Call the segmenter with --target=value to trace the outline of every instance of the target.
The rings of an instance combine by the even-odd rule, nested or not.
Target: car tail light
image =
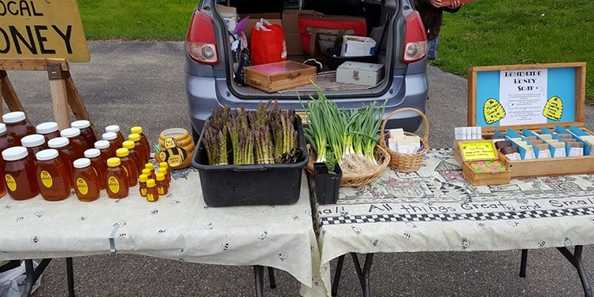
[[[196,10],[190,23],[186,38],[186,49],[189,55],[195,60],[200,63],[207,64],[214,64],[218,63],[218,59],[215,34],[213,21],[211,17],[200,10]]]
[[[407,15],[405,19],[405,47],[402,59],[404,63],[411,63],[420,60],[426,56],[427,52],[427,38],[426,31],[423,24],[421,17],[417,11],[413,11],[413,12]]]

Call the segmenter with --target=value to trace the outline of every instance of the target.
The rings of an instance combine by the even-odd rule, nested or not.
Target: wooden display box
[[[246,84],[255,88],[271,93],[310,84],[314,81],[317,73],[316,67],[292,61],[283,61],[281,62],[245,67],[246,79]]]
[[[468,126],[482,126],[483,138],[492,138],[496,130],[505,132],[509,127],[519,132],[524,129],[537,131],[542,128],[548,128],[576,126],[593,135],[592,131],[584,128],[585,87],[586,83],[586,63],[556,63],[554,64],[513,65],[477,67],[472,67],[468,79]],[[547,118],[546,122],[527,124],[501,124],[501,121],[488,123],[486,113],[484,109],[485,101],[492,98],[498,100],[494,95],[499,95],[500,89],[494,91],[489,88],[497,78],[501,80],[502,72],[513,71],[521,72],[525,71],[546,69],[547,75],[547,98],[557,96],[562,99],[563,104],[561,108],[560,118],[556,119]],[[545,159],[519,160],[509,160],[501,153],[500,157],[509,163],[512,177],[547,176],[594,173],[594,155],[579,157],[569,157]],[[515,110],[506,110],[506,116]],[[546,105],[543,110],[543,117],[547,111]],[[518,79],[527,79],[525,76]]]
[[[472,170],[470,166],[470,162],[463,161],[460,151],[459,146],[459,142],[456,140],[454,148],[454,156],[457,161],[461,164],[464,179],[471,184],[475,186],[495,185],[499,185],[508,184],[511,180],[512,176],[511,171],[511,167],[509,162],[505,156],[501,155],[499,156],[499,160],[505,164],[507,170],[505,172],[497,173],[477,173]]]

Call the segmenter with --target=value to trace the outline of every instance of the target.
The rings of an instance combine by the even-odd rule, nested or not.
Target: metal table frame
[[[24,260],[26,273],[25,284],[25,289],[22,295],[24,297],[31,297],[33,287],[52,259],[43,259],[37,267],[34,267],[32,259]],[[264,266],[253,266],[255,281],[255,289],[256,297],[264,297]],[[75,297],[73,259],[69,257],[70,258],[66,258],[66,267],[67,281],[68,297]],[[273,267],[266,267],[268,272],[269,280],[269,285],[271,289],[276,289],[276,281]],[[20,261],[14,260],[16,261],[11,261],[0,268],[0,272],[6,271],[20,266]]]
[[[567,247],[557,247],[558,251],[572,264],[577,271],[579,277],[583,288],[585,297],[593,297],[592,288],[590,282],[590,275],[583,266],[582,257],[583,245],[576,245],[573,254]],[[374,253],[365,254],[365,261],[361,267],[358,253],[349,253],[352,257],[357,277],[358,277],[363,297],[371,297],[370,284],[370,275]],[[334,297],[338,296],[338,289],[344,262],[346,254],[337,258],[336,270],[332,281],[331,296]],[[528,249],[521,249],[521,256],[520,271],[519,276],[524,279],[526,275],[528,253]]]

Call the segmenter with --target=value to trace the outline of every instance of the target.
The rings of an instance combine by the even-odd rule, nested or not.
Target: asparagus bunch
[[[213,126],[209,126],[204,129],[206,129],[204,137],[204,144],[206,148],[209,162],[210,165],[228,165],[227,150],[227,136],[226,129],[218,129]]]
[[[277,163],[281,163],[289,156],[294,154],[297,143],[297,134],[293,125],[295,118],[295,112],[281,111],[277,101],[272,106],[270,113],[270,124],[273,132],[274,148],[274,158]]]

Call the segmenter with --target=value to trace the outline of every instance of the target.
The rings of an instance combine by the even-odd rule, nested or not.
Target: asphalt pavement
[[[170,127],[190,127],[184,88],[184,57],[183,44],[174,42],[91,42],[92,63],[73,65],[73,77],[90,113],[92,121],[99,127],[116,123],[124,127],[139,124],[145,127],[150,138],[154,140],[162,129]],[[377,255],[371,274],[373,296],[469,296],[579,296],[583,294],[577,274],[555,249],[530,251],[527,278],[518,278],[520,251],[453,253],[410,253]],[[119,255],[74,258],[76,289],[78,296],[151,296],[155,297],[168,296],[254,296],[253,275],[250,267],[217,266],[185,263],[139,256]],[[466,125],[466,79],[430,67],[429,73],[431,89],[428,110],[431,126],[430,140],[433,147],[446,147],[452,144],[454,127]],[[8,73],[31,119],[36,122],[50,119],[52,114],[46,72]],[[65,260],[54,260],[44,274],[41,286],[34,296],[41,297],[66,296]],[[278,271],[277,277],[278,288],[265,291],[266,296],[298,296],[299,283],[287,273]],[[361,295],[351,261],[346,261],[339,296],[350,297]],[[594,270],[593,248],[585,247],[584,260],[588,269]],[[593,127],[592,108],[587,106],[587,126]]]

